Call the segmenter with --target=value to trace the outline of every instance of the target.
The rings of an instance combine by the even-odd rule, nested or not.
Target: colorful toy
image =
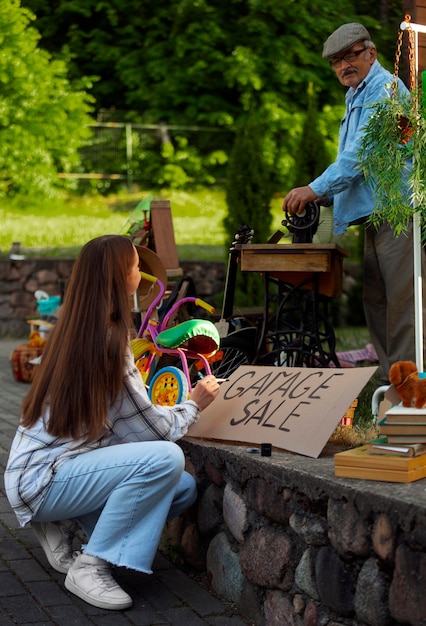
[[[391,367],[389,373],[389,380],[396,389],[398,396],[401,398],[403,406],[409,407],[413,406],[413,400],[415,408],[423,408],[426,404],[426,379],[418,377],[418,370],[416,364],[411,361],[397,361]]]
[[[159,287],[159,291],[148,308],[139,329],[137,337],[131,343],[136,365],[141,373],[143,379],[148,388],[149,397],[153,403],[164,405],[173,405],[187,399],[192,390],[191,378],[188,365],[188,360],[202,361],[206,374],[211,374],[209,360],[218,350],[220,343],[219,333],[215,325],[209,320],[191,319],[177,324],[168,329],[168,323],[176,317],[177,310],[184,304],[193,303],[213,314],[215,308],[197,297],[188,297],[180,298],[169,310],[161,321],[154,318],[153,314],[157,306],[163,298],[165,287],[161,280],[145,272],[140,272],[142,278]],[[174,366],[163,367],[155,373],[155,368],[161,355],[169,355],[179,359],[182,369]]]

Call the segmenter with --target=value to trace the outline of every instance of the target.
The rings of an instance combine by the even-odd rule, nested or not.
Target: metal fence
[[[107,122],[91,125],[92,137],[90,141],[79,150],[81,163],[77,171],[60,174],[62,178],[86,179],[98,179],[121,180],[126,181],[128,188],[132,188],[134,182],[149,182],[150,177],[148,172],[145,177],[143,163],[149,161],[152,170],[154,160],[161,167],[161,149],[164,144],[170,142],[175,146],[177,138],[184,139],[190,149],[202,155],[216,150],[225,149],[227,152],[232,144],[233,135],[230,131],[209,127],[168,125],[164,124],[139,124],[115,122]]]

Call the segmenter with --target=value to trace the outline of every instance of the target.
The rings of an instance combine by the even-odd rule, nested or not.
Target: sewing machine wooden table
[[[255,362],[259,364],[316,367],[340,366],[335,351],[335,334],[329,314],[330,300],[341,295],[343,276],[343,258],[349,256],[347,252],[335,244],[249,244],[239,246],[241,270],[262,273],[264,281],[264,313]]]

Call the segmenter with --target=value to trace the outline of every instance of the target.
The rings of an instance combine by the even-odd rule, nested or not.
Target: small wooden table
[[[264,316],[258,344],[256,362],[264,364],[317,367],[340,366],[335,352],[335,336],[328,309],[331,298],[337,297],[341,294],[343,277],[343,259],[350,255],[336,244],[249,244],[240,246],[241,271],[261,272],[264,279]]]

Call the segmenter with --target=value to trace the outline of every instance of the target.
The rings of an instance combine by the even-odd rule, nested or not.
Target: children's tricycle
[[[159,286],[159,292],[148,308],[140,326],[137,336],[131,343],[136,365],[141,373],[143,379],[148,388],[148,393],[152,402],[161,405],[174,405],[187,399],[192,390],[188,361],[201,361],[206,375],[211,373],[209,360],[218,350],[220,343],[220,338],[217,328],[210,320],[200,319],[190,319],[168,327],[170,321],[175,319],[177,310],[184,305],[191,303],[206,310],[210,313],[214,313],[214,308],[206,302],[196,297],[184,297],[175,302],[161,320],[156,319],[154,314],[165,293],[165,285],[157,278],[144,272],[140,272],[143,279]],[[160,357],[164,355],[169,355],[177,358],[180,367],[171,365],[157,369]]]

